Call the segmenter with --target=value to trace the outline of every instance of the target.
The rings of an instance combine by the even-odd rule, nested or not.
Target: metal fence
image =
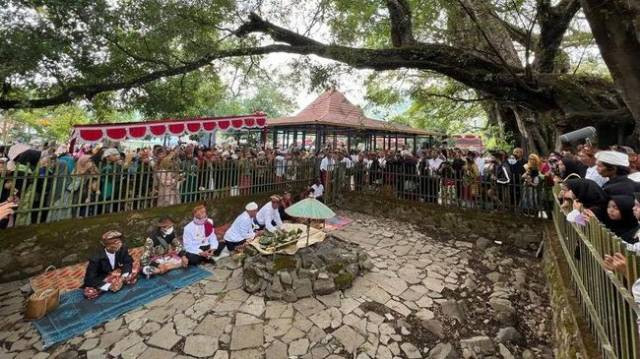
[[[286,188],[308,185],[321,174],[319,159],[294,160],[296,161],[232,160],[199,165],[193,160],[181,161],[168,168],[134,161],[128,164],[79,162],[71,172],[68,167],[57,165],[32,169],[22,166],[11,174],[0,173],[0,184],[3,195],[0,202],[13,196],[19,200],[19,206],[9,225],[18,226],[41,223],[47,223],[70,218],[81,218],[122,211],[142,210],[153,207],[212,200],[216,198],[282,191]],[[484,180],[479,177],[470,179],[460,176],[420,175],[416,172],[398,171],[393,167],[374,169],[356,164],[348,169],[344,163],[329,166],[322,176],[325,187],[325,201],[333,202],[343,191],[367,191],[371,192],[390,191],[399,198],[466,208],[511,211],[533,216],[547,217],[551,214],[552,200],[548,188],[543,182],[534,187],[521,183],[501,184],[494,180]]]
[[[448,176],[437,174],[418,175],[416,171],[399,171],[391,169],[373,169],[355,166],[349,169],[339,165],[336,170],[340,175],[337,180],[337,185],[348,191],[374,192],[389,192],[397,198],[463,208],[514,212],[519,214],[543,218],[549,218],[553,209],[552,187],[546,184],[544,179],[540,178],[534,183],[528,184],[522,181],[512,181],[506,184],[502,184],[488,176],[484,177],[479,176],[469,177],[452,175]]]
[[[227,161],[202,165],[187,161],[165,169],[143,163],[133,163],[125,166],[118,164],[76,164],[74,171],[68,172],[66,166],[42,167],[32,170],[26,167],[20,167],[10,175],[0,172],[0,184],[4,197],[0,202],[11,198],[18,199],[19,206],[8,224],[15,226],[51,222],[71,218],[81,218],[122,211],[141,210],[154,207],[205,201],[217,198],[276,192],[308,185],[318,176],[316,159],[294,161]]]
[[[554,222],[565,259],[570,271],[570,282],[576,298],[587,321],[589,328],[605,358],[639,358],[638,317],[640,312],[632,294],[632,288],[638,277],[639,263],[636,253],[628,250],[622,240],[604,227],[595,218],[584,226],[568,222],[559,202],[554,199]],[[604,255],[611,255],[615,253],[622,253],[626,259],[626,274],[614,273],[605,269],[603,263]]]

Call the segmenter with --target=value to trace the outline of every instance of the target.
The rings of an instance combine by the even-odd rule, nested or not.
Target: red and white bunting
[[[194,134],[200,132],[210,133],[217,130],[225,131],[230,130],[253,129],[261,129],[266,127],[266,116],[262,113],[257,113],[253,115],[222,117],[200,117],[177,119],[168,119],[156,121],[124,123],[119,123],[96,125],[80,125],[74,126],[74,131],[73,138],[90,143],[108,139],[115,141],[120,141],[128,139],[141,139],[147,136],[161,137],[167,134],[174,136],[181,136],[185,134]]]

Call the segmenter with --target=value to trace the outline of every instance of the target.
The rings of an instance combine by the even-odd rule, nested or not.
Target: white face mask
[[[518,161],[515,158],[511,157],[509,158],[508,159],[508,163],[512,165],[513,165]]]
[[[160,230],[166,235],[169,235],[173,233],[174,229],[174,227],[170,227],[168,228]]]

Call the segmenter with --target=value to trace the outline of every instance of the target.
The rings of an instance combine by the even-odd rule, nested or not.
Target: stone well
[[[263,295],[269,299],[277,300],[281,299],[290,302],[314,295],[325,295],[335,291],[349,288],[356,277],[365,271],[371,269],[373,265],[367,254],[356,244],[348,243],[328,235],[326,239],[309,247],[300,249],[293,255],[280,254],[268,255],[261,254],[251,247],[245,249],[245,256],[243,266],[243,289],[249,293]]]

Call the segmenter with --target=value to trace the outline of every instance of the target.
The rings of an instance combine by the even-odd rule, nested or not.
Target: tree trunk
[[[637,0],[626,1],[616,0],[581,0],[582,6],[602,56],[620,90],[623,99],[633,116],[635,124],[632,141],[640,144],[640,5],[637,4]]]

